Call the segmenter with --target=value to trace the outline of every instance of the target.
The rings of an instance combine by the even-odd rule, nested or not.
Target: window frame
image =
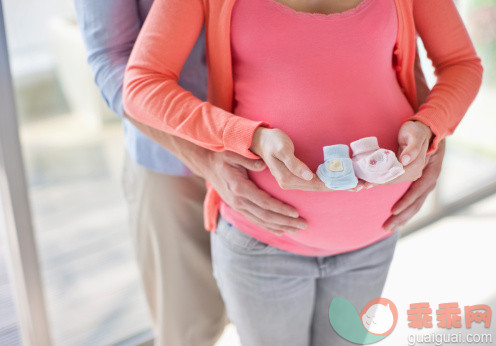
[[[51,340],[37,250],[33,228],[26,181],[19,136],[14,93],[10,69],[3,11],[2,1],[0,0],[0,138],[0,189],[1,201],[4,212],[9,252],[13,275],[12,280],[15,303],[18,312],[20,329],[23,345],[51,345]]]

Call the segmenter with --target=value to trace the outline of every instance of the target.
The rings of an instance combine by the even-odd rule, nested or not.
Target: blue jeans
[[[216,231],[211,233],[211,241],[213,272],[226,306],[228,316],[237,328],[243,346],[321,346],[356,345],[345,340],[335,333],[330,324],[328,315],[330,303],[333,297],[343,297],[353,303],[358,312],[372,299],[381,295],[398,238],[398,232],[373,244],[354,251],[326,257],[309,257],[288,252],[263,243],[239,230],[220,217]]]

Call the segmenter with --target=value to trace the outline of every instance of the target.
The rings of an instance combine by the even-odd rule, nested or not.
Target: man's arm
[[[250,149],[254,132],[258,128],[269,124],[237,116],[209,102],[204,102],[188,92],[178,84],[180,73],[184,64],[200,34],[205,21],[205,9],[203,0],[155,0],[133,48],[125,73],[123,97],[125,110],[131,117],[147,125],[188,140],[207,149],[218,151],[231,150],[248,158],[259,159]],[[208,71],[212,73],[220,73],[217,71]]]
[[[293,231],[298,228],[306,228],[306,222],[298,216],[296,209],[273,198],[260,189],[247,178],[246,169],[259,170],[265,166],[256,167],[261,161],[248,159],[230,152],[214,153],[187,141],[152,128],[129,118],[132,123],[142,132],[163,147],[175,155],[195,173],[207,179],[221,196],[226,203],[262,227],[268,229]],[[122,97],[124,74],[128,60],[140,30],[141,22],[136,0],[74,0],[78,21],[84,40],[87,52],[87,58],[95,77],[95,81],[108,105],[117,114],[124,116]]]
[[[95,82],[99,88],[101,93],[111,110],[122,117],[124,115],[122,99],[122,92],[125,69],[134,44],[140,31],[141,21],[139,15],[138,4],[137,0],[74,0],[78,24],[85,44],[88,62],[93,71]]]
[[[262,160],[253,160],[232,152],[214,152],[196,145],[186,140],[171,135],[143,124],[130,117],[127,117],[135,126],[148,137],[171,152],[189,167],[191,171],[207,180],[217,192],[223,201],[242,214],[249,220],[273,233],[279,234],[283,231],[294,233],[307,227],[306,221],[299,216],[296,209],[274,198],[264,191],[258,188],[247,176],[247,170],[260,171],[267,168]]]

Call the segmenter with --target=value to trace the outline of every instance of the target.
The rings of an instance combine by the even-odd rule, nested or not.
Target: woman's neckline
[[[300,16],[305,16],[317,18],[338,19],[343,18],[347,18],[356,14],[360,12],[374,0],[363,0],[355,7],[345,11],[341,12],[331,13],[327,14],[316,12],[311,12],[299,11],[294,9],[275,0],[265,0],[274,5],[281,10],[286,12]]]

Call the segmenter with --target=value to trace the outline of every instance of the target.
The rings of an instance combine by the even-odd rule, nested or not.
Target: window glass
[[[481,58],[484,69],[484,80],[478,95],[452,136],[448,137],[446,154],[439,183],[439,203],[450,203],[496,180],[496,137],[493,132],[496,127],[496,118],[493,113],[496,108],[496,3],[492,0],[459,0],[457,5],[471,37],[478,54]],[[420,48],[423,70],[425,71],[428,83],[431,87],[435,82],[431,61],[427,60],[425,49]]]
[[[121,190],[121,168],[124,155],[123,134],[119,118],[108,111],[93,81],[93,77],[85,59],[83,43],[75,21],[71,0],[3,0],[4,10],[20,127],[20,133],[43,281],[52,337],[56,345],[83,345],[112,344],[149,329],[150,324],[134,258],[134,253],[127,225],[126,208]]]

